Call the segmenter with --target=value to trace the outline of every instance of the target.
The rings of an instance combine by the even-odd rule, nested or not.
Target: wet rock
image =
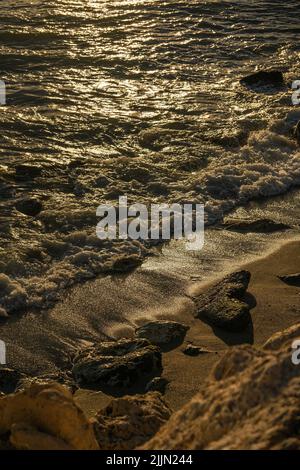
[[[213,352],[203,347],[202,347],[190,344],[188,344],[182,351],[185,355],[192,356],[198,356],[201,354],[205,354]]]
[[[24,164],[20,164],[15,167],[15,169],[16,179],[20,180],[24,180],[33,179],[42,175],[42,169],[40,166],[34,165]]]
[[[149,322],[140,327],[136,329],[135,333],[137,337],[142,338],[148,339],[151,343],[159,346],[166,345],[172,342],[183,341],[184,338],[189,328],[188,326],[174,321],[162,320],[155,321]]]
[[[160,450],[184,449],[191,450],[300,450],[299,422],[300,404],[300,368],[292,363],[290,347],[294,333],[290,336],[285,332],[285,338],[275,351],[257,349],[248,345],[230,348],[215,367],[211,375],[196,396],[180,410],[172,415],[169,421],[159,430],[157,434],[142,447],[143,449]],[[297,330],[300,331],[300,323]]]
[[[269,71],[259,71],[244,77],[240,80],[241,84],[249,86],[263,86],[270,85],[278,87],[284,85],[284,77],[282,71],[271,70]]]
[[[120,339],[122,340],[111,342],[103,342],[98,345],[80,351],[75,357],[72,373],[77,383],[84,386],[100,388],[111,387],[126,388],[131,386],[142,380],[147,380],[161,370],[161,354],[159,348],[150,344],[150,342],[144,339]]]
[[[197,310],[195,316],[212,325],[221,328],[231,331],[239,331],[244,329],[250,323],[251,319],[249,311],[249,306],[245,301],[245,296],[251,276],[250,272],[243,270],[231,274],[227,276],[221,281],[196,298],[195,302]]]
[[[156,392],[141,395],[127,396],[112,400],[107,407],[100,411],[95,417],[96,421],[94,427],[97,439],[102,449],[109,450],[131,450],[144,443],[151,438],[170,417],[172,412],[163,399],[160,393]]]
[[[289,229],[291,228],[289,225],[271,220],[272,219],[257,219],[253,220],[249,219],[244,219],[226,218],[222,224],[222,228],[233,231],[249,233],[249,232],[264,233],[272,233],[278,231]]]
[[[300,287],[300,273],[296,273],[294,274],[278,276],[280,280],[281,280],[285,283],[292,286],[296,286]]]
[[[41,201],[39,199],[35,198],[26,198],[16,202],[15,206],[18,211],[26,215],[34,217],[38,215],[42,210],[43,209],[43,205]]]
[[[168,383],[168,380],[162,377],[154,377],[146,386],[146,392],[156,391],[161,393],[163,394]]]
[[[99,449],[95,436],[92,425],[74,401],[71,393],[64,387],[58,384],[32,384],[29,388],[23,391],[8,395],[0,398],[0,437],[2,441],[6,438],[15,449],[26,450],[94,450]]]
[[[20,380],[25,377],[25,376],[18,371],[17,370],[6,367],[0,367],[0,391],[6,394],[8,393],[12,393],[15,391]]]

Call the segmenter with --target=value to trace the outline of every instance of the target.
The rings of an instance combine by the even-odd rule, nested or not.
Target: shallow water
[[[283,193],[300,182],[300,155],[290,131],[300,115],[291,103],[290,81],[300,79],[298,2],[243,1],[101,0],[24,1],[2,0],[0,27],[0,78],[7,83],[7,106],[1,108],[0,187],[0,288],[0,314],[5,315],[25,307],[43,307],[53,304],[65,287],[97,275],[110,269],[115,259],[129,254],[144,258],[150,247],[138,242],[101,242],[95,237],[96,207],[105,201],[115,202],[120,194],[127,194],[130,201],[147,203],[184,201],[205,202],[208,220],[212,222],[220,219],[225,212],[258,197],[268,197]],[[239,85],[239,79],[257,68],[265,66],[285,70],[286,87],[249,90]],[[15,210],[15,203],[24,196],[38,196],[42,201],[44,210],[34,219]],[[19,164],[36,165],[42,169],[37,177],[19,177],[15,170]]]

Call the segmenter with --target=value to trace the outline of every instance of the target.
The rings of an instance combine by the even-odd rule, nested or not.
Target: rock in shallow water
[[[108,406],[99,412],[95,417],[96,421],[94,427],[98,442],[102,449],[109,450],[131,450],[149,440],[171,416],[171,411],[159,392],[151,392],[144,395],[125,396],[121,398],[113,399]]]
[[[300,450],[299,424],[300,406],[300,367],[293,364],[291,360],[291,343],[296,331],[300,332],[300,324],[286,331],[277,335],[275,351],[257,349],[246,345],[229,349],[214,369],[210,378],[192,400],[172,416],[153,438],[144,445],[142,449],[161,450],[182,449],[201,450]]]
[[[248,271],[242,270],[231,274],[227,276],[221,281],[196,298],[195,302],[197,310],[195,316],[214,326],[231,331],[239,331],[244,329],[250,323],[251,319],[249,311],[249,306],[244,300],[245,295],[247,290],[251,275]]]
[[[148,381],[151,376],[156,375],[161,369],[161,352],[158,348],[145,339],[120,339],[122,340],[111,342],[103,342],[98,345],[80,351],[75,357],[72,373],[76,382],[83,386],[100,388],[111,387],[125,388],[137,383],[142,380]]]
[[[15,205],[16,209],[20,212],[28,216],[36,217],[42,210],[43,209],[43,205],[41,201],[39,199],[35,198],[24,198],[26,199],[19,200]]]
[[[283,74],[281,71],[271,70],[269,71],[259,71],[242,78],[240,81],[242,84],[250,86],[266,86],[264,85],[282,86],[284,83],[284,79]]]
[[[148,339],[151,343],[159,346],[163,345],[167,345],[172,342],[183,341],[184,337],[189,328],[188,326],[174,321],[160,320],[149,322],[136,329],[135,333],[137,337],[142,338]]]

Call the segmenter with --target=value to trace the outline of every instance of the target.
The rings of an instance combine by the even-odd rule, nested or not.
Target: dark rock
[[[16,177],[19,180],[24,180],[33,179],[42,175],[42,168],[38,166],[34,165],[24,164],[20,164],[15,167],[15,171]]]
[[[233,231],[242,232],[270,233],[278,231],[290,229],[291,228],[289,225],[271,220],[272,219],[255,219],[257,220],[228,218],[223,222],[222,226],[224,229]]]
[[[211,353],[212,351],[202,347],[190,344],[189,344],[181,351],[185,354],[189,356],[197,356],[201,354]]]
[[[129,387],[143,379],[149,381],[151,376],[161,370],[161,353],[158,347],[151,345],[146,339],[120,339],[122,340],[111,342],[103,342],[98,345],[80,351],[75,357],[72,373],[77,383],[84,386],[97,387]]]
[[[26,215],[34,217],[39,214],[42,210],[43,206],[42,202],[38,199],[34,198],[27,198],[25,199],[19,200],[15,205],[16,209],[20,212]]]
[[[3,368],[0,368],[0,391],[7,394],[8,393],[12,393],[16,390],[18,383],[21,379],[25,377],[25,376],[18,371],[10,368],[5,367],[1,367]]]
[[[284,85],[284,79],[283,74],[281,71],[271,70],[269,71],[259,71],[242,78],[240,81],[242,84],[250,86],[263,86],[267,85],[280,86]]]
[[[214,286],[208,289],[208,291],[198,296],[195,300],[197,310],[195,316],[214,326],[231,331],[239,331],[243,329],[250,323],[251,319],[249,311],[249,305],[244,301],[246,292],[251,276],[250,272],[244,270],[230,274],[221,281]]]
[[[281,280],[287,284],[289,285],[296,286],[300,287],[300,273],[297,273],[289,275],[278,276],[280,280]]]
[[[149,322],[138,328],[137,328],[135,333],[137,337],[142,338],[148,339],[151,343],[159,346],[168,344],[174,341],[183,341],[184,338],[189,328],[188,326],[174,321],[160,320]]]
[[[168,383],[168,380],[162,377],[154,377],[146,386],[146,392],[155,391],[159,392],[163,394]]]

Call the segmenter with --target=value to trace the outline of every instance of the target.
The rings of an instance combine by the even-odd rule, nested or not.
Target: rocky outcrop
[[[188,326],[174,321],[160,320],[155,321],[151,321],[136,329],[135,333],[137,337],[142,338],[146,338],[153,344],[160,346],[164,346],[168,345],[173,342],[183,341],[185,335],[189,328]]]
[[[144,395],[127,396],[112,400],[108,406],[99,412],[96,416],[96,421],[94,427],[97,439],[102,449],[111,450],[131,450],[144,443],[151,438],[170,417],[171,413],[170,409],[163,399],[160,393],[156,392],[151,392]]]
[[[227,276],[221,281],[209,289],[204,293],[195,298],[196,310],[195,316],[210,324],[217,327],[232,331],[239,331],[243,329],[250,323],[251,319],[249,311],[249,306],[245,301],[245,295],[250,279],[250,272],[244,271],[235,272]]]
[[[217,364],[209,379],[200,392],[185,406],[171,417],[167,424],[162,427],[155,437],[144,445],[143,449],[200,449],[232,449],[267,450],[300,449],[299,417],[300,413],[300,366],[294,365],[291,360],[291,342],[300,332],[300,324],[271,337],[262,350],[246,345],[230,349]]]
[[[122,339],[118,341],[108,342],[103,342],[98,345],[80,351],[75,357],[72,372],[75,380],[79,384],[93,388],[113,387],[124,388],[131,386],[144,379],[146,384],[152,376],[161,370],[161,352],[158,348],[145,339]]]
[[[54,383],[50,384],[33,384],[26,390],[0,397],[0,448],[12,447],[16,449],[27,450],[80,450],[94,450],[99,448],[95,436],[92,425],[86,418],[81,410],[75,403],[71,394],[65,387]]]
[[[292,228],[286,224],[274,221],[270,219],[257,219],[253,220],[249,219],[238,219],[228,217],[223,221],[222,228],[227,230],[245,233],[253,232],[258,233],[272,233],[278,231],[286,230]]]
[[[292,286],[296,286],[300,287],[300,273],[296,273],[294,274],[278,276],[280,280],[281,280],[287,284]]]
[[[281,71],[274,70],[264,71],[262,70],[244,77],[240,80],[241,84],[246,85],[251,87],[260,86],[267,86],[282,87],[284,84],[284,77]]]

